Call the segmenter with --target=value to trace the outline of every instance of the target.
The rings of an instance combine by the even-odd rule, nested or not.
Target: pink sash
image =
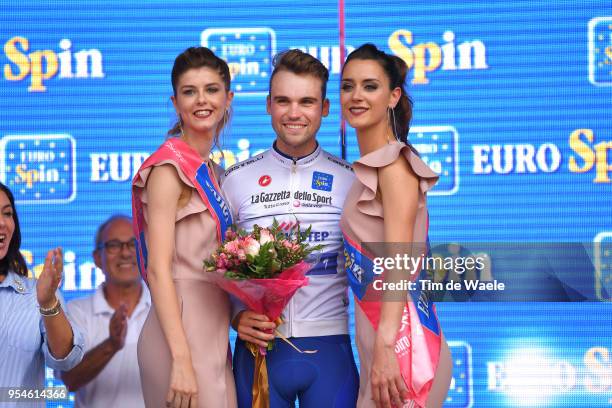
[[[441,333],[434,306],[425,293],[413,291],[409,292],[416,300],[406,302],[402,316],[402,322],[397,337],[395,351],[399,363],[402,376],[412,399],[420,406],[424,408],[438,366],[441,344]],[[381,308],[381,301],[369,301],[364,298],[367,292],[374,290],[371,286],[374,279],[381,279],[373,273],[373,264],[371,255],[364,253],[361,246],[353,241],[344,230],[345,266],[348,279],[355,296],[356,303],[367,317],[373,328],[377,331],[380,318]]]
[[[178,164],[182,172],[194,186],[210,213],[216,225],[218,242],[222,242],[226,231],[233,223],[231,212],[221,193],[217,182],[212,171],[204,160],[186,143],[178,138],[172,138],[163,143],[141,166],[132,183],[132,202],[133,226],[137,241],[137,255],[139,268],[144,280],[147,280],[147,247],[145,237],[145,221],[142,202],[142,194],[143,188],[137,186],[136,183],[145,184],[140,174],[144,170],[155,165],[160,162],[170,160]]]

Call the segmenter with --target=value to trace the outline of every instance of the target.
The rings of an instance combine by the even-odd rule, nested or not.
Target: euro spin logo
[[[398,29],[389,36],[388,45],[391,51],[406,62],[408,69],[412,70],[413,77],[411,83],[417,85],[429,84],[428,74],[439,69],[444,71],[465,70],[481,70],[489,68],[486,61],[486,45],[480,40],[465,41],[457,45],[455,44],[456,34],[451,31],[445,31],[441,37],[445,42],[442,46],[434,42],[428,42],[415,44],[413,32],[403,29]]]
[[[589,21],[588,26],[589,71],[589,81],[596,86],[612,86],[612,17],[597,17]]]
[[[4,78],[8,81],[21,81],[30,78],[30,84],[27,88],[28,92],[44,92],[48,89],[43,82],[57,76],[61,79],[84,78],[103,78],[102,53],[97,49],[91,49],[72,52],[72,42],[68,39],[60,40],[58,46],[61,51],[57,52],[49,49],[28,52],[30,48],[30,42],[26,37],[16,36],[7,41],[4,45],[4,53],[10,63],[4,65],[3,70]]]
[[[457,193],[459,186],[459,145],[458,134],[455,128],[451,126],[423,126],[421,127],[411,127],[409,138],[413,146],[419,153],[422,160],[435,172],[439,175],[439,180],[434,189],[427,194],[432,195],[451,195]]]
[[[572,354],[568,354],[566,348],[539,347],[527,348],[519,347],[508,352],[502,361],[486,361],[487,375],[487,393],[505,395],[510,401],[511,406],[546,406],[550,400],[569,401],[578,400],[590,406],[608,406],[612,383],[610,376],[612,368],[612,354],[606,345],[594,345],[583,351],[577,345],[571,349]]]
[[[604,231],[596,235],[593,241],[594,252],[595,280],[595,287],[597,298],[601,301],[612,301],[612,231]]]
[[[451,383],[444,405],[445,408],[471,408],[474,402],[473,381],[472,356],[472,351],[470,345],[462,341],[447,341],[451,353],[453,366]]]
[[[581,128],[575,130],[569,135],[568,144],[571,151],[569,155],[563,155],[560,148],[552,143],[544,143],[540,145],[524,144],[515,144],[473,145],[473,174],[519,174],[554,173],[562,167],[564,157],[568,157],[567,164],[567,170],[571,173],[581,173],[593,175],[592,182],[597,184],[612,183],[612,166],[609,162],[609,158],[612,154],[612,140],[601,140],[601,136],[596,139],[594,130]]]
[[[89,181],[97,183],[130,183],[136,174],[141,165],[151,153],[149,152],[110,152],[95,152],[89,154],[90,168],[90,176]],[[245,161],[252,157],[259,155],[265,149],[250,150],[250,140],[242,138],[238,140],[236,145],[237,149],[232,150],[228,149],[223,149],[223,151],[215,150],[211,152],[210,157],[214,162],[225,168],[228,168],[236,163]]]
[[[238,94],[261,95],[268,95],[268,78],[272,71],[272,59],[276,51],[276,34],[271,28],[219,28],[204,30],[201,35],[201,45],[209,48],[228,63],[234,89]]]
[[[333,175],[325,173],[314,171],[313,175],[311,188],[318,190],[325,191],[332,191],[333,179]]]
[[[39,204],[71,202],[76,196],[76,151],[74,139],[70,135],[61,134],[57,135],[31,135],[5,136],[0,143],[0,179],[11,188],[18,203],[35,203]]]

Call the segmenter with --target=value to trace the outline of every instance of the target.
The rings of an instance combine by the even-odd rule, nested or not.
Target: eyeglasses
[[[114,240],[110,240],[99,245],[97,249],[101,249],[103,248],[110,254],[116,254],[120,252],[125,245],[131,252],[135,252],[136,248],[136,240],[137,239],[133,238],[127,241]]]

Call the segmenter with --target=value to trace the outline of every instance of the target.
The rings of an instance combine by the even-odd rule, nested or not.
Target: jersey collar
[[[313,152],[306,156],[297,158],[293,158],[282,153],[276,146],[276,142],[274,142],[271,151],[272,155],[278,163],[286,167],[291,167],[292,165],[301,166],[307,166],[313,162],[317,159],[321,152],[321,148],[319,142]]]

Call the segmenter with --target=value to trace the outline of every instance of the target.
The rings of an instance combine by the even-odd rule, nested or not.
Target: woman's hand
[[[61,248],[59,247],[48,251],[44,264],[42,272],[39,277],[36,287],[37,287],[37,299],[40,307],[47,309],[51,308],[56,305],[57,299],[55,294],[60,284],[63,270],[63,257]]]
[[[170,387],[166,399],[166,406],[176,408],[197,408],[198,393],[197,382],[190,356],[183,358],[174,359],[172,364],[170,380]]]
[[[395,346],[395,342],[386,342],[377,336],[374,347],[373,361],[370,375],[371,379],[372,393],[372,397],[377,408],[383,407],[385,408],[398,407],[402,407],[408,399],[408,392],[400,371],[399,364],[394,350]]]

